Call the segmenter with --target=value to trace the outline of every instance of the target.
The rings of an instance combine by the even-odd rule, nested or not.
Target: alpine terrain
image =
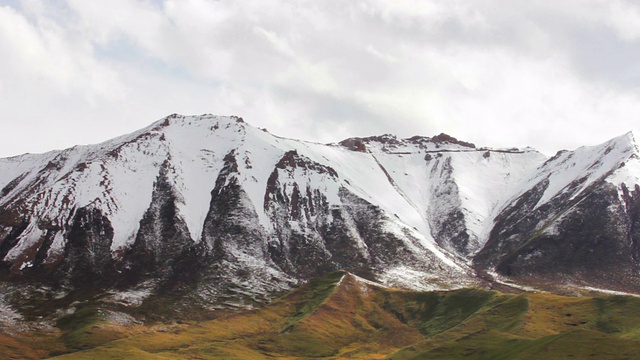
[[[173,114],[134,133],[94,145],[0,159],[0,332],[59,331],[67,326],[67,349],[73,349],[75,329],[68,321],[85,313],[131,328],[141,321],[206,318],[238,308],[249,308],[266,304],[293,288],[338,271],[360,281],[373,281],[379,286],[418,291],[489,288],[510,292],[535,289],[570,295],[600,292],[640,294],[640,163],[637,136],[633,131],[600,145],[559,152],[550,158],[530,148],[497,149],[482,147],[444,135],[401,139],[391,135],[347,139],[335,144],[320,144],[278,137],[246,123],[242,118],[207,115],[185,116]],[[402,321],[410,318],[405,309],[391,312]],[[394,351],[414,343],[396,342],[388,348]],[[426,329],[410,330],[412,336],[424,336]],[[494,291],[482,294],[493,299]]]

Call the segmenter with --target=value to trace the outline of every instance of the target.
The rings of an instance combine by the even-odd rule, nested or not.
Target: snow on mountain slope
[[[209,206],[209,198],[203,195],[211,191],[222,166],[222,158],[233,149],[243,159],[239,162],[242,184],[256,209],[262,225],[269,228],[267,216],[262,212],[265,185],[273,167],[286,151],[295,150],[317,162],[334,168],[341,180],[341,185],[400,219],[405,224],[416,229],[430,242],[434,241],[428,218],[442,206],[431,196],[441,177],[432,173],[434,165],[425,160],[425,154],[434,153],[451,157],[467,227],[477,243],[484,235],[483,231],[497,194],[501,194],[521,176],[521,172],[543,156],[533,151],[513,153],[493,152],[494,157],[482,157],[488,150],[470,149],[466,146],[415,139],[413,143],[394,140],[390,145],[375,141],[369,143],[369,151],[365,153],[350,151],[341,146],[316,144],[275,137],[263,131],[229,119],[207,115],[199,117],[174,116],[157,122],[138,132],[97,145],[76,147],[67,150],[39,155],[28,155],[2,160],[4,164],[0,184],[4,189],[0,205],[10,206],[14,194],[28,192],[30,201],[21,196],[20,200],[31,204],[29,211],[41,219],[57,219],[59,225],[76,208],[92,205],[100,208],[109,216],[114,230],[113,251],[131,244],[138,228],[137,219],[141,218],[150,202],[152,189],[160,164],[169,159],[173,170],[171,175],[182,198],[178,206],[193,239],[198,242]],[[337,188],[325,191],[337,201]],[[513,157],[528,158],[517,162]],[[484,175],[486,181],[476,181]]]
[[[289,279],[293,275],[306,277],[322,271],[352,266],[353,270],[381,275],[390,271],[429,272],[445,286],[469,283],[472,271],[447,249],[439,248],[423,212],[393,180],[378,158],[381,153],[353,151],[339,144],[325,145],[276,137],[235,117],[170,115],[137,132],[95,145],[80,146],[39,155],[26,155],[0,160],[0,258],[13,274],[51,272],[52,279],[108,279],[113,270],[143,281],[151,270],[168,277],[172,271],[158,267],[164,262],[175,269],[207,268],[205,277],[218,282],[222,273],[231,272],[238,293],[247,293],[243,272],[262,273],[253,283],[269,285],[269,279]],[[205,290],[220,294],[223,288]],[[227,215],[211,213],[216,211],[230,211]],[[351,254],[358,260],[350,264]],[[404,286],[414,286],[409,279]],[[140,263],[151,267],[143,270]]]
[[[137,223],[130,220],[141,217],[150,200],[150,190],[155,176],[154,167],[158,160],[152,157],[137,156],[140,152],[140,145],[134,136],[114,140],[95,146],[80,146],[54,153],[45,154],[40,158],[33,156],[33,162],[30,166],[26,164],[23,172],[6,185],[2,191],[4,195],[0,201],[0,205],[5,209],[9,208],[30,214],[40,222],[47,222],[49,226],[64,227],[66,218],[77,208],[92,205],[103,209],[109,214],[115,226],[117,244],[125,244],[135,230]],[[22,234],[21,248],[28,247],[38,236],[28,231]],[[36,232],[42,229],[33,224],[29,229]],[[18,255],[14,250],[11,257]],[[156,153],[161,149],[151,149]],[[8,168],[14,165],[9,161]]]
[[[640,135],[637,130],[628,133],[621,138],[618,138],[618,142],[623,143],[617,146],[622,148],[622,154],[623,162],[619,163],[617,168],[605,180],[620,187],[623,185],[629,189],[633,189],[640,184],[640,146],[638,143],[638,139],[640,139]]]
[[[431,239],[430,234],[422,216],[411,205],[394,187],[383,170],[379,166],[374,155],[349,151],[341,147],[310,144],[307,148],[309,157],[318,162],[330,165],[336,171],[344,186],[349,189],[355,194],[378,206],[389,214],[398,218],[407,225],[418,229],[423,235]],[[302,151],[307,149],[299,149]]]
[[[640,149],[636,143],[636,132],[630,132],[599,145],[581,147],[573,151],[560,151],[537,169],[529,179],[520,185],[520,189],[514,192],[508,202],[519,197],[525,192],[542,181],[547,182],[545,190],[535,206],[537,208],[565,191],[571,191],[571,199],[576,197],[596,181],[606,178],[608,182],[617,185],[624,183],[631,189],[639,182],[640,174],[635,166]],[[631,160],[629,167],[625,168],[625,162]]]
[[[633,221],[640,164],[634,132],[602,144],[561,153],[550,159],[532,149],[483,149],[446,135],[400,139],[392,135],[348,139],[336,144],[321,144],[277,137],[236,117],[170,115],[137,132],[96,145],[78,146],[66,150],[0,159],[0,260],[14,275],[50,271],[54,279],[89,268],[105,274],[122,273],[141,281],[157,275],[170,282],[176,280],[174,271],[199,271],[208,283],[198,289],[222,297],[232,287],[235,294],[255,294],[271,287],[281,289],[288,284],[336,269],[346,269],[394,285],[418,288],[470,285],[475,276],[466,263],[478,253],[492,266],[501,261],[492,257],[495,252],[524,251],[531,236],[562,234],[561,222],[605,205],[581,203],[594,189],[603,196],[598,202],[609,204],[607,183],[615,188],[620,209]],[[147,260],[156,270],[142,269]],[[511,241],[517,228],[520,243]]]
[[[209,194],[215,185],[216,178],[223,166],[223,158],[230,151],[240,146],[244,138],[243,129],[232,119],[207,115],[200,117],[182,117],[178,116],[168,119],[163,127],[159,129],[161,133],[160,137],[166,145],[168,151],[159,157],[167,157],[173,168],[173,181],[183,200],[178,204],[179,210],[187,225],[193,240],[200,241],[202,225],[209,209]],[[157,177],[157,171],[152,178]]]
[[[634,131],[599,145],[582,147],[572,151],[561,151],[542,165],[501,205],[493,228],[486,244],[474,258],[475,267],[496,271],[499,275],[514,277],[516,282],[534,285],[563,283],[607,288],[611,290],[634,292],[640,292],[640,233],[636,230],[640,224],[640,166],[638,158],[640,154]]]
[[[368,144],[369,151],[387,176],[399,195],[419,214],[419,228],[424,233],[429,233],[440,240],[440,245],[451,251],[466,255],[471,254],[479,249],[484,243],[492,226],[496,208],[502,198],[516,189],[520,182],[545,160],[545,156],[531,149],[478,149],[470,144],[460,145],[458,141],[450,137],[446,142],[417,137],[412,139],[394,140],[393,147]],[[466,240],[456,239],[456,234],[465,236]]]
[[[172,170],[170,175],[182,198],[178,207],[194,239],[199,240],[203,222],[209,208],[209,198],[207,194],[213,189],[216,178],[223,165],[222,158],[231,150],[240,147],[244,139],[244,128],[233,119],[213,116],[191,117],[171,116],[133,134],[115,139],[97,145],[79,146],[66,150],[39,155],[26,155],[14,158],[3,159],[0,183],[4,188],[0,206],[8,207],[18,199],[28,207],[28,211],[40,219],[56,220],[58,226],[62,226],[74,209],[91,205],[100,208],[109,217],[115,232],[112,250],[131,245],[138,228],[138,221],[149,206],[154,182],[158,176],[160,165],[169,160]]]
[[[529,149],[521,151],[492,151],[469,153],[461,154],[453,158],[454,177],[458,185],[468,229],[477,238],[477,244],[471,249],[476,252],[484,243],[488,237],[501,200],[507,194],[511,194],[530,173],[547,158],[540,153]]]

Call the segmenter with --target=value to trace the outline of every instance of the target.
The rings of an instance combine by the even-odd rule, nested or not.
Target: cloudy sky
[[[512,1],[492,0],[356,0],[296,1],[274,0],[113,0],[109,1],[65,0],[0,0],[0,157],[63,148],[78,144],[96,143],[135,130],[171,113],[236,115],[277,135],[330,143],[347,137],[391,133],[404,137],[444,133],[485,146],[532,146],[546,153],[598,143],[640,127],[640,2],[629,0]]]

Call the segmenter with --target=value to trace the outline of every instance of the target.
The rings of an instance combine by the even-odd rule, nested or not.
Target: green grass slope
[[[477,289],[463,289],[452,291],[413,292],[384,288],[343,272],[336,272],[310,282],[263,308],[229,314],[210,321],[151,325],[132,327],[109,324],[89,306],[58,321],[60,332],[55,346],[64,348],[69,353],[53,358],[58,359],[423,359],[580,359],[587,358],[610,359],[632,359],[640,353],[640,299],[626,296],[584,297],[566,297],[539,293],[507,294]],[[12,342],[11,352],[1,345],[7,338],[0,338],[0,357],[16,356],[21,350],[28,351],[25,342]],[[31,351],[29,355],[33,359],[47,353]]]

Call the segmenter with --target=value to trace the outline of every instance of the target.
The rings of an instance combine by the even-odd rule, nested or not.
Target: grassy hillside
[[[59,332],[44,337],[30,334],[31,340],[38,339],[39,345],[34,347],[20,335],[0,337],[0,357],[28,357],[35,358],[69,352],[55,359],[297,359],[309,358],[400,359],[550,359],[584,358],[615,359],[634,358],[640,351],[640,299],[626,296],[584,297],[577,298],[535,293],[526,293],[515,295],[476,289],[435,292],[410,292],[378,287],[349,274],[337,272],[307,284],[261,309],[239,312],[204,322],[125,326],[115,324],[99,314],[99,310],[87,307],[58,321]]]

